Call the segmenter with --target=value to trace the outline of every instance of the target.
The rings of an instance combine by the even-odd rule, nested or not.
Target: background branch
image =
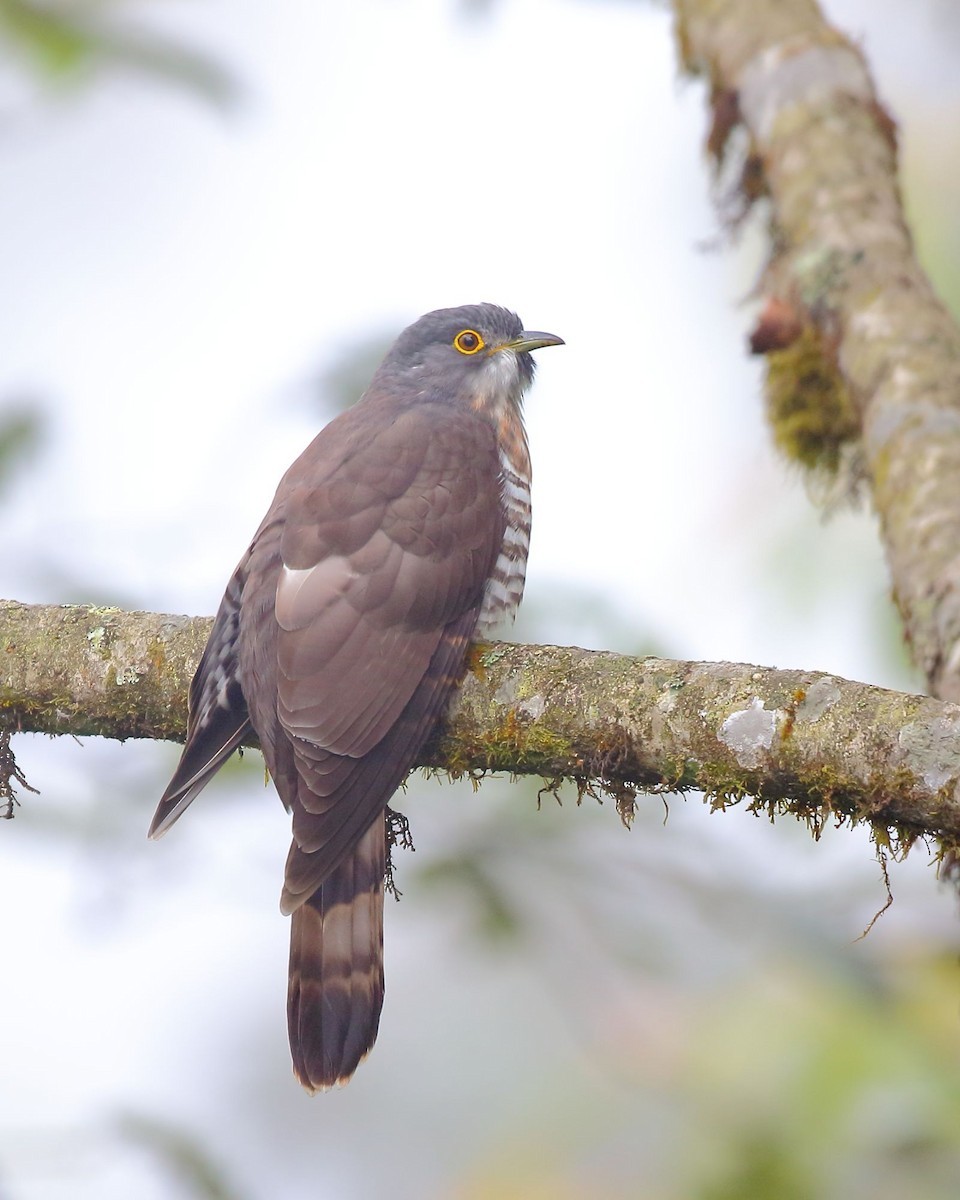
[[[754,351],[768,355],[767,398],[778,443],[808,467],[836,470],[844,444],[856,438],[882,530],[895,593],[913,655],[934,695],[960,699],[960,330],[936,295],[916,259],[898,193],[896,126],[878,99],[860,48],[827,23],[813,0],[676,0],[678,40],[685,67],[709,78],[714,119],[707,147],[719,164],[738,124],[749,134],[749,147],[739,183],[742,211],[760,196],[769,196],[771,256],[762,284],[765,306],[752,340]]]
[[[919,835],[932,835],[948,845],[960,842],[960,707],[926,697],[898,693],[821,674],[726,663],[691,663],[565,648],[498,643],[478,646],[444,732],[427,748],[421,764],[458,774],[491,770],[540,775],[552,785],[566,779],[611,791],[629,820],[634,789],[703,790],[717,806],[751,795],[757,807],[788,811],[809,822],[815,834],[831,816],[871,822],[879,839],[904,844]],[[6,727],[47,733],[183,740],[188,686],[210,627],[209,619],[83,607],[32,606],[0,602],[0,646],[4,651],[0,706]]]

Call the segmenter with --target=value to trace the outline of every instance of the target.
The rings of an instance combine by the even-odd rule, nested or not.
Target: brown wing
[[[298,774],[297,800],[294,805],[294,837],[287,860],[281,910],[294,912],[344,858],[374,820],[410,770],[417,754],[439,719],[460,679],[465,656],[476,624],[478,607],[473,607],[443,631],[436,650],[412,698],[380,743],[361,759],[336,756],[308,744],[295,746],[295,758]]]
[[[276,547],[265,544],[259,560],[254,552],[241,618],[241,677],[250,712],[280,794],[293,813],[294,842],[288,862],[283,908],[292,912],[325,880],[358,842],[406,774],[457,683],[487,581],[502,542],[504,524],[499,491],[500,462],[493,428],[478,415],[422,400],[404,410],[370,395],[326,428],[283,479],[274,506],[282,509],[282,534]],[[271,631],[267,599],[276,594]]]

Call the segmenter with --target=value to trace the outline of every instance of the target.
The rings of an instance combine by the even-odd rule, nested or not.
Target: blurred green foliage
[[[32,404],[9,404],[0,414],[0,494],[14,475],[41,446],[45,431],[45,418],[40,408]]]
[[[209,56],[130,22],[129,12],[138,6],[130,0],[0,0],[0,52],[19,60],[27,68],[51,84],[64,85],[82,83],[107,71],[127,71],[189,89],[208,101],[224,107],[236,99],[238,87],[232,76]]]
[[[365,391],[375,370],[395,337],[395,333],[384,330],[371,332],[363,338],[338,347],[332,361],[319,373],[316,392],[318,399],[317,407],[322,418],[327,420],[353,405]]]
[[[193,1134],[173,1123],[140,1113],[128,1112],[117,1116],[117,1133],[121,1140],[139,1147],[156,1158],[166,1176],[177,1183],[177,1191],[182,1195],[194,1197],[198,1200],[241,1200],[242,1193],[229,1181],[227,1173],[221,1165],[215,1162],[209,1152]]]
[[[816,1199],[821,1200],[945,1200],[956,1195],[960,1172],[960,1043],[955,1022],[960,970],[953,956],[909,956],[908,960],[885,962],[878,971],[840,978],[824,976],[813,963],[773,963],[703,1012],[687,1047],[686,1078],[682,1085],[710,1145],[686,1194],[702,1200]]]

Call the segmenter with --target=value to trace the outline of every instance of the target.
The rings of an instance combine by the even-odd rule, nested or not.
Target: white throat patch
[[[477,373],[475,403],[489,411],[498,411],[505,400],[516,401],[520,391],[520,370],[516,352],[510,349],[504,349],[490,354],[484,363],[481,371]]]

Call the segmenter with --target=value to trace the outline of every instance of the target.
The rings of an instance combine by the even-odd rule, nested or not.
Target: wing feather
[[[332,482],[320,470],[320,485],[295,487],[287,509],[281,550],[284,562],[276,590],[278,713],[287,734],[330,752],[359,758],[370,751],[393,725],[425,675],[447,624],[478,601],[502,541],[503,521],[498,492],[499,458],[494,431],[484,419],[443,406],[423,405],[405,411],[351,453]],[[390,473],[383,470],[384,461],[396,464]]]
[[[218,610],[210,636],[190,686],[187,737],[179,764],[159,803],[148,833],[150,838],[159,838],[171,827],[249,732],[251,728],[246,704],[238,676],[236,649],[239,632],[239,612],[246,565],[246,557],[232,576]]]
[[[285,912],[295,911],[340,863],[382,810],[406,775],[421,748],[437,723],[459,681],[479,610],[475,606],[446,628],[429,666],[409,703],[377,746],[360,759],[332,755],[305,742],[294,745],[300,786],[293,807],[293,840],[287,861],[281,908]]]

